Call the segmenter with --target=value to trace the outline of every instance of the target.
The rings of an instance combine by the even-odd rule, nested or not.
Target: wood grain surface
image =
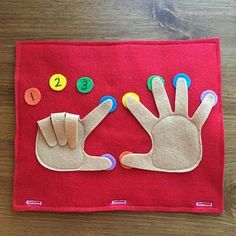
[[[36,235],[123,235],[236,235],[236,118],[236,4],[236,0],[182,0],[178,1],[138,0],[39,0],[0,0],[0,135],[0,234],[5,236],[12,235]],[[226,152],[225,177],[225,212],[221,214],[196,214],[145,212],[73,213],[16,213],[11,211],[13,183],[14,153],[15,116],[14,103],[14,80],[15,44],[17,40],[61,39],[66,40],[108,40],[151,39],[159,40],[170,39],[194,39],[206,37],[221,37],[223,80],[223,95],[225,126]]]

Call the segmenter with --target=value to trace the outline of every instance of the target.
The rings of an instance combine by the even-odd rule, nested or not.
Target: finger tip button
[[[127,102],[128,98],[132,98],[138,101],[140,101],[140,99],[139,95],[133,92],[129,92],[125,94],[124,94],[122,98],[122,102],[123,106],[127,108]]]
[[[133,153],[129,151],[125,151],[121,153],[119,157],[119,159],[121,166],[125,169],[132,169],[132,167],[127,166],[123,164],[122,163],[122,158],[126,155],[131,154]]]
[[[203,103],[203,100],[207,97],[205,96],[211,97],[213,101],[212,102],[214,107],[216,105],[218,101],[218,97],[216,93],[212,90],[207,90],[203,92],[200,97],[200,98]]]
[[[111,167],[108,168],[107,171],[110,171],[114,169],[116,165],[116,160],[113,155],[109,154],[104,154],[101,156],[110,160],[112,164]]]
[[[159,75],[154,75],[150,76],[147,80],[147,86],[150,92],[151,90],[152,92],[153,81],[157,80],[156,79],[160,80],[163,84],[164,86],[165,82],[165,81],[163,77]]]
[[[117,108],[117,102],[116,100],[113,96],[107,95],[105,96],[104,96],[100,99],[99,104],[106,102],[111,105],[110,113],[115,111]]]
[[[186,82],[188,88],[189,88],[191,84],[191,80],[189,76],[187,74],[183,73],[180,73],[176,75],[173,80],[173,85],[176,89],[177,83],[177,81],[180,79],[184,79]]]

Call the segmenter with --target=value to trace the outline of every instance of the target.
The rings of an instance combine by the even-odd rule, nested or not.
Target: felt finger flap
[[[115,42],[76,42],[50,41],[18,42],[16,48],[16,71],[15,75],[16,121],[14,186],[13,209],[17,211],[101,211],[120,210],[143,211],[222,212],[223,208],[224,140],[221,89],[220,50],[218,39],[203,39],[183,41],[137,41]],[[122,164],[122,155],[148,154],[152,148],[152,139],[149,134],[157,121],[175,111],[175,104],[179,115],[185,115],[201,129],[202,155],[201,161],[195,169],[182,173],[172,173],[134,168]],[[85,133],[84,151],[85,169],[89,170],[92,160],[98,166],[107,166],[101,171],[82,171],[76,170],[63,172],[48,169],[37,160],[35,149],[36,136],[38,131],[48,148],[63,147],[67,140],[66,131],[60,131],[58,127],[67,114],[78,115]],[[165,91],[164,100],[159,97],[154,98],[151,88],[152,84],[148,78],[158,77],[163,79]],[[179,91],[176,102],[176,89],[174,79],[177,74],[187,75],[191,81],[190,86]],[[69,133],[73,134],[70,138],[71,151],[81,140],[76,135],[77,126],[68,126]],[[106,99],[110,109],[97,116],[95,109]],[[206,95],[213,90],[219,100],[213,106],[212,95]],[[127,98],[127,105],[121,98],[128,93],[137,100]],[[62,156],[66,164],[74,166],[74,163],[67,162],[67,157]],[[163,135],[170,127],[164,128]],[[132,107],[129,111],[126,106]]]

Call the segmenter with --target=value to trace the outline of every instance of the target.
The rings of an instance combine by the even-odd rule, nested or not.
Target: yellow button
[[[52,75],[49,81],[49,84],[52,90],[56,91],[60,91],[64,89],[65,88],[67,83],[67,79],[61,74],[56,74]]]
[[[140,98],[137,94],[132,92],[127,92],[129,93],[124,94],[122,98],[122,104],[126,107],[127,107],[126,102],[127,97],[130,96],[134,98],[139,101],[140,99]]]

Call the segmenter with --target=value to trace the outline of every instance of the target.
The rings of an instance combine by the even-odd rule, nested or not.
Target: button
[[[218,101],[218,97],[216,93],[212,90],[208,90],[204,91],[201,95],[201,97],[200,98],[202,102],[206,96],[206,95],[210,94],[214,96],[215,99],[213,107],[214,106],[216,105]]]
[[[163,77],[158,75],[153,75],[149,77],[147,81],[147,86],[150,91],[152,91],[152,83],[153,79],[160,79],[163,83],[164,86],[165,82],[165,81]]]
[[[94,85],[93,80],[91,78],[87,77],[81,77],[77,82],[76,87],[77,85],[77,90],[81,93],[88,93],[93,89]]]
[[[140,97],[135,93],[131,92],[127,92],[129,93],[124,94],[122,98],[122,104],[126,107],[127,107],[126,102],[127,97],[130,96],[134,98],[139,101],[140,101]]]
[[[103,103],[104,102],[109,99],[112,100],[113,105],[112,103],[112,109],[111,107],[110,113],[116,110],[117,106],[117,102],[115,98],[113,96],[107,95],[105,96],[104,96],[100,99],[99,104]]]
[[[52,75],[49,81],[49,84],[52,90],[56,91],[60,91],[64,89],[65,88],[67,83],[67,79],[61,74],[56,74]]]
[[[30,88],[26,90],[24,96],[24,98],[27,104],[32,105],[36,105],[40,102],[41,98],[41,94],[39,90],[36,88]]]
[[[119,160],[122,167],[126,169],[132,169],[132,167],[127,166],[121,163],[121,160],[123,156],[128,154],[132,154],[133,153],[129,151],[125,151],[121,153],[119,157]]]
[[[186,81],[188,89],[189,88],[191,84],[191,80],[189,76],[187,74],[183,73],[180,73],[176,75],[173,80],[173,85],[176,89],[176,84],[178,79],[180,78],[184,78]]]
[[[110,154],[104,154],[101,156],[107,158],[112,162],[112,166],[108,169],[106,170],[109,171],[110,171],[114,169],[116,165],[116,159]]]

